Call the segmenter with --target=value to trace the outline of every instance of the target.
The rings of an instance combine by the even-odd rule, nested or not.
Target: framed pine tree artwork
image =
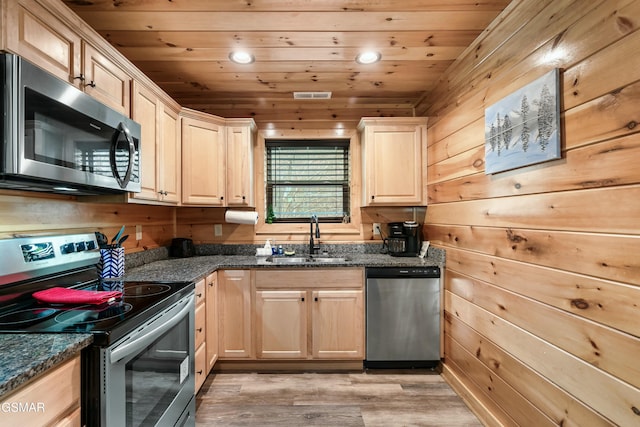
[[[556,68],[485,109],[485,174],[492,174],[561,158],[560,98],[560,70]]]

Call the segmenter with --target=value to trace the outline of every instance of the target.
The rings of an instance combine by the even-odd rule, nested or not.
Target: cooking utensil
[[[100,232],[96,231],[95,234],[97,242],[99,248],[106,248],[108,245],[108,239],[106,235]]]
[[[118,241],[121,237],[125,229],[125,228],[124,224],[116,235],[115,235],[111,241],[111,244],[113,244]]]
[[[118,240],[117,245],[119,247],[121,247],[123,242],[127,240],[129,236],[130,235],[124,235]]]

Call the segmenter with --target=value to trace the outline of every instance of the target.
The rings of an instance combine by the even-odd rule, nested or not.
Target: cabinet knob
[[[199,293],[195,295],[199,298],[202,297],[202,293]]]
[[[92,80],[91,82],[85,85],[85,86],[89,86],[93,88],[97,87],[96,86],[95,82]]]
[[[222,196],[221,195],[220,200],[224,200],[224,196]]]
[[[304,296],[303,298],[302,296],[301,301],[304,302],[305,300]]]
[[[197,328],[198,333],[199,332],[202,332],[203,330],[202,326],[201,328]]]
[[[244,195],[243,194],[242,199],[244,201],[246,199]]]
[[[80,80],[81,82],[85,80],[85,76],[81,73],[80,75],[73,78],[75,80]]]
[[[374,200],[375,198],[374,194],[373,196],[372,194],[371,199]]]
[[[318,302],[318,297],[315,297],[314,300],[316,302]]]
[[[198,375],[202,375],[203,374],[203,370],[200,370],[196,371]]]

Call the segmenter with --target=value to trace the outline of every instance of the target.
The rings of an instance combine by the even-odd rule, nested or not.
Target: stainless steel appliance
[[[90,426],[195,426],[194,379],[194,284],[186,282],[100,282],[95,265],[100,257],[94,233],[73,235],[0,240],[0,333],[92,333],[94,338],[93,344],[82,352],[82,408],[83,424]],[[120,285],[123,297],[101,304],[43,303],[33,298],[33,292],[56,287],[89,290],[117,289]]]
[[[381,267],[366,269],[366,353],[364,365],[368,368],[420,368],[437,366],[440,360],[440,267]]]
[[[67,82],[61,80],[18,56],[2,52],[0,56],[0,87],[3,95],[0,104],[2,139],[3,148],[0,152],[0,187],[23,190],[45,191],[68,194],[96,194],[128,191],[137,192],[141,191],[140,174],[140,146],[141,126],[127,117],[107,107]]]

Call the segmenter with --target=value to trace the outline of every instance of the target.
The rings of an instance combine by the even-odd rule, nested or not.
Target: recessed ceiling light
[[[381,59],[381,55],[379,52],[371,51],[367,51],[360,53],[356,58],[356,62],[360,63],[361,64],[371,64],[377,62]]]
[[[255,60],[254,56],[247,52],[243,51],[234,51],[229,54],[229,58],[232,62],[240,64],[249,64],[254,62]]]

